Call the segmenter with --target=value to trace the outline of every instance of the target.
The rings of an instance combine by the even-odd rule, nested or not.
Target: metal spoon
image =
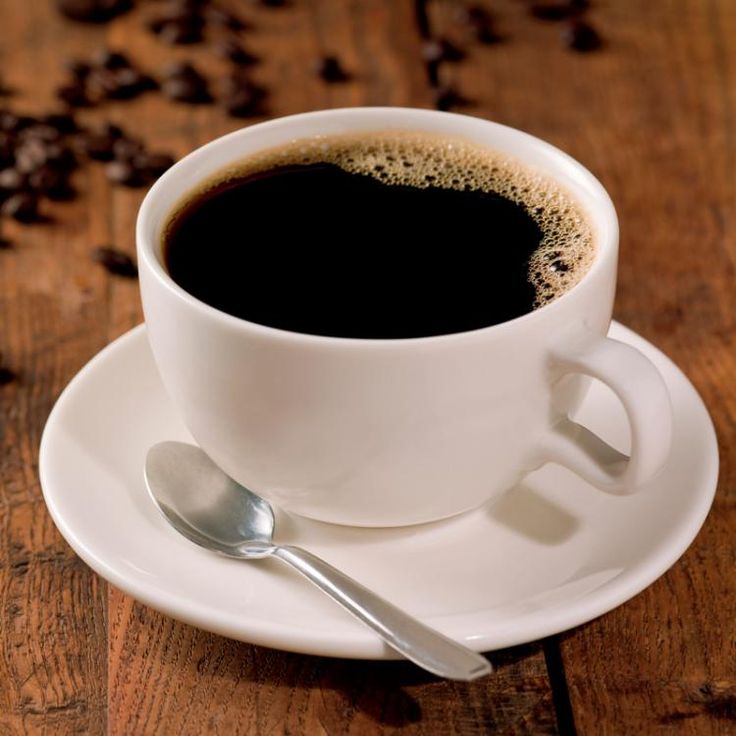
[[[492,668],[487,659],[419,622],[314,555],[297,547],[276,545],[272,540],[275,518],[268,502],[239,485],[219,469],[200,448],[179,442],[163,442],[153,446],[148,452],[145,464],[146,485],[154,502],[177,531],[196,544],[226,556],[241,559],[259,559],[271,556],[288,563],[357,618],[376,632],[389,646],[424,669],[446,678],[470,681],[491,672]]]

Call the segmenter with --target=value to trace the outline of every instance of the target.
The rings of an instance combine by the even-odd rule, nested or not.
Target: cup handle
[[[595,336],[574,348],[553,355],[552,368],[558,378],[570,373],[580,373],[602,381],[616,393],[627,413],[631,431],[631,452],[630,457],[618,451],[585,427],[563,416],[556,421],[552,431],[544,441],[541,456],[544,462],[554,462],[566,467],[601,490],[618,495],[628,495],[653,478],[665,463],[670,450],[672,430],[672,409],[668,390],[660,373],[651,361],[638,350],[622,342],[606,337]]]

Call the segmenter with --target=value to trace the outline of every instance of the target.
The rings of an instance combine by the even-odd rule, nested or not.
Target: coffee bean
[[[12,134],[16,134],[20,132],[24,129],[33,125],[38,121],[29,116],[19,115],[9,111],[0,111],[0,130]]]
[[[204,8],[204,16],[206,21],[213,24],[232,31],[240,31],[249,29],[250,25],[237,16],[227,10],[215,5],[209,5]]]
[[[459,22],[467,26],[472,34],[475,40],[482,44],[488,45],[496,43],[503,39],[496,31],[493,16],[484,8],[480,6],[468,6],[466,7],[460,7],[457,12]]]
[[[13,218],[18,221],[24,223],[31,223],[38,220],[38,201],[36,195],[29,192],[18,192],[7,199],[2,205],[0,209],[3,214]]]
[[[168,154],[143,152],[134,158],[134,164],[139,170],[143,172],[147,181],[153,181],[160,176],[174,164],[174,158]]]
[[[424,43],[422,47],[422,54],[425,61],[434,63],[447,62],[458,62],[465,58],[465,53],[459,48],[447,39],[442,38],[440,39],[432,39]]]
[[[51,113],[44,116],[42,120],[44,124],[55,129],[63,136],[69,135],[78,132],[79,127],[73,116],[67,113]]]
[[[108,125],[100,128],[95,132],[88,132],[81,138],[80,142],[82,150],[90,159],[98,161],[109,161],[113,159],[114,155],[114,147],[117,140],[123,135],[121,130],[116,126]]]
[[[603,42],[597,31],[587,22],[579,20],[575,20],[568,24],[562,34],[562,41],[571,49],[583,53],[591,52],[600,48]]]
[[[181,63],[173,67],[169,67],[168,76],[161,85],[161,90],[163,94],[173,100],[193,104],[198,104],[210,102],[212,98],[209,92],[207,80],[189,63]]]
[[[158,33],[159,38],[163,41],[172,45],[184,45],[200,43],[203,39],[203,30],[201,20],[176,19],[163,22]]]
[[[8,192],[14,192],[23,189],[26,184],[26,177],[15,168],[6,168],[0,171],[0,188]]]
[[[76,80],[81,81],[85,80],[93,68],[88,62],[77,59],[70,59],[66,61],[65,66],[67,70]]]
[[[129,68],[132,66],[130,61],[127,56],[120,52],[111,50],[107,48],[102,48],[97,51],[93,58],[94,65],[109,70],[114,70],[124,68]]]
[[[244,71],[234,71],[227,80],[223,102],[229,115],[240,118],[255,117],[265,114],[264,103],[268,95],[266,89],[252,81]]]
[[[93,260],[101,264],[109,273],[129,278],[136,278],[138,274],[138,270],[136,265],[132,258],[127,254],[120,250],[109,246],[101,246],[94,248],[91,254]]]
[[[88,95],[84,85],[77,81],[60,86],[56,91],[56,96],[61,100],[71,107],[88,107],[93,105]]]
[[[259,58],[251,53],[235,40],[231,39],[227,39],[218,43],[215,47],[216,52],[222,57],[240,66],[247,66],[255,64],[259,62]]]
[[[15,157],[16,161],[15,166],[18,171],[23,174],[27,174],[37,169],[46,162],[48,157],[47,148],[43,141],[35,139],[28,139],[15,148]]]
[[[143,152],[144,148],[143,144],[139,141],[123,137],[116,140],[113,145],[113,155],[116,160],[131,160]]]
[[[348,81],[351,77],[343,68],[338,58],[334,56],[324,56],[317,65],[317,73],[324,82],[331,83],[338,83]]]
[[[435,90],[434,97],[434,103],[437,110],[446,111],[466,106],[469,102],[467,99],[451,86],[443,86]]]
[[[131,0],[57,0],[56,4],[59,11],[68,18],[79,22],[94,23],[104,23],[129,10],[132,6]]]
[[[105,173],[107,177],[111,182],[133,188],[142,186],[146,183],[141,171],[138,170],[131,161],[123,160],[114,160],[105,165]]]
[[[14,371],[9,368],[5,366],[0,366],[0,385],[6,385],[11,383],[17,380],[18,376]]]
[[[30,188],[34,190],[37,194],[43,195],[52,200],[59,201],[66,201],[72,199],[75,193],[69,182],[66,174],[50,167],[46,166],[30,174],[28,181]]]
[[[566,19],[578,12],[569,2],[536,2],[529,7],[529,11],[535,18],[546,21],[558,21]]]

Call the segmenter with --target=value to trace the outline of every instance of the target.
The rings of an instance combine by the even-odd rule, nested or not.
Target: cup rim
[[[148,191],[139,209],[136,225],[137,252],[139,264],[148,269],[160,287],[187,305],[231,328],[278,340],[325,346],[373,346],[428,345],[495,335],[550,316],[555,311],[563,308],[596,273],[605,268],[608,260],[617,258],[619,228],[617,214],[610,196],[599,180],[584,166],[570,155],[544,140],[516,128],[481,118],[458,113],[398,106],[325,109],[279,117],[239,129],[218,137],[195,149],[178,161],[160,177]],[[376,125],[366,125],[365,130],[381,130],[380,117],[395,114],[408,113],[414,117],[474,122],[511,136],[553,157],[575,173],[575,177],[599,200],[600,212],[595,216],[581,203],[584,210],[595,223],[604,221],[605,235],[598,240],[593,262],[577,284],[551,302],[510,320],[470,330],[437,335],[399,338],[365,338],[322,335],[298,332],[264,325],[232,315],[202,301],[185,290],[171,278],[156,253],[156,237],[151,233],[153,205],[175,178],[183,167],[204,160],[213,149],[245,136],[254,136],[265,130],[292,126],[321,119],[375,117]],[[297,132],[291,138],[312,137],[309,133],[301,135]],[[412,126],[405,129],[421,131],[421,126]],[[392,125],[383,125],[383,130],[390,130]],[[548,176],[554,177],[554,173],[545,171]]]

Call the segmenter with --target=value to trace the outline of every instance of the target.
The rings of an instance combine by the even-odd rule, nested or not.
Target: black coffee
[[[301,333],[356,338],[408,338],[462,332],[504,322],[532,311],[570,288],[586,270],[592,254],[590,229],[573,200],[534,172],[485,149],[424,136],[389,133],[356,139],[341,138],[296,144],[260,155],[223,174],[189,198],[172,217],[164,236],[165,264],[174,281],[195,297],[227,313],[260,324]]]

